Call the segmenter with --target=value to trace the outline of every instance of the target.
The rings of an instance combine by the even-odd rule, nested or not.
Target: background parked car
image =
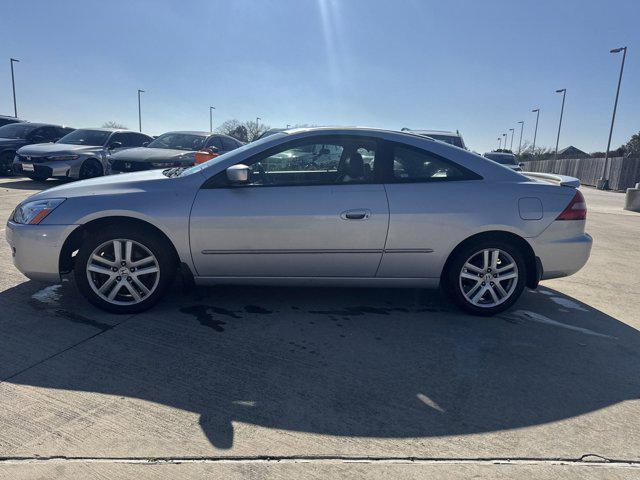
[[[22,123],[25,121],[15,117],[0,115],[0,126],[3,126],[8,124],[17,123]]]
[[[5,125],[0,128],[0,172],[7,174],[11,173],[12,169],[12,162],[17,150],[26,145],[41,143],[54,142],[75,129],[58,125],[39,123],[19,122]]]
[[[188,131],[177,131],[163,134],[143,148],[136,148],[115,154],[110,159],[110,164],[111,173],[119,173],[176,167],[187,167],[195,164],[195,153],[199,151],[207,151],[213,154],[224,154],[241,146],[242,142],[224,134],[212,134],[208,132]]]
[[[33,179],[44,180],[50,177],[82,179],[97,177],[106,173],[108,169],[108,157],[112,153],[134,147],[140,146],[152,141],[150,136],[141,133],[125,130],[100,128],[102,129],[78,129],[61,138],[55,144],[32,145],[19,149],[13,163],[14,172],[25,175]]]
[[[458,131],[454,132],[449,131],[429,130],[414,130],[404,127],[401,131],[418,135],[432,138],[436,140],[444,142],[460,148],[467,149],[466,145],[461,135]]]
[[[516,156],[512,152],[508,151],[491,151],[493,152],[488,152],[483,155],[484,157],[494,161],[503,165],[515,171],[522,171],[522,164],[518,163]]]

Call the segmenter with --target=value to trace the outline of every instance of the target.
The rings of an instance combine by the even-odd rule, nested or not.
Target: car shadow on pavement
[[[594,411],[638,396],[640,389],[640,336],[637,330],[579,301],[545,287],[526,293],[513,310],[493,318],[471,317],[453,309],[437,292],[406,290],[224,287],[197,289],[187,294],[175,293],[151,311],[131,317],[111,316],[86,305],[70,282],[48,290],[33,282],[27,282],[0,293],[0,307],[6,312],[0,326],[7,335],[0,346],[2,382],[141,399],[199,414],[201,429],[215,448],[228,449],[234,445],[234,422],[285,430],[351,437],[405,438],[441,436],[506,430],[557,421]],[[154,419],[168,422],[157,429],[172,430],[171,419]]]
[[[43,181],[33,180],[22,177],[0,177],[3,180],[0,184],[0,190],[4,188],[8,189],[23,190],[44,190],[70,182],[69,180],[59,179],[51,179]]]

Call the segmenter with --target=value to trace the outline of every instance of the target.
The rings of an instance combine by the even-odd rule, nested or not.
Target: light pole
[[[502,143],[503,147],[503,150],[506,150],[507,138],[507,133],[503,133],[502,135],[504,138],[503,145]]]
[[[215,110],[215,107],[211,106],[209,107],[210,119],[210,133],[212,133],[212,125],[213,127],[212,120],[212,111]]]
[[[14,62],[20,63],[20,60],[12,58],[10,58],[11,73],[12,83],[13,98],[14,108],[14,117],[17,118],[17,106],[15,88],[14,67]]]
[[[521,129],[519,142],[518,155],[520,155],[521,151],[522,140],[523,132],[524,121],[518,121],[517,124],[518,122],[521,126]]]
[[[139,123],[139,131],[142,132],[141,117],[141,98],[140,94],[145,92],[144,90],[138,89],[138,103]]]
[[[498,150],[502,149],[501,148],[502,137],[501,139],[501,137],[498,137]]]
[[[532,153],[534,157],[535,155],[535,147],[537,134],[539,115],[540,109],[538,108],[531,111],[537,114],[536,118],[536,122],[535,126],[533,144],[532,149]]]
[[[514,128],[510,128],[509,131],[511,132],[511,136],[510,149],[512,152],[513,148],[514,130]]]
[[[624,66],[627,50],[627,46],[610,50],[610,53],[618,53],[622,51],[623,55],[621,65],[616,94],[615,98],[611,124],[605,158],[604,167],[601,179],[598,182],[597,189],[608,189],[608,172],[609,154],[611,142],[617,107],[620,89]]]
[[[562,93],[563,95],[561,110],[558,129],[556,145],[554,158],[557,159],[558,155],[558,150],[559,140],[562,122],[564,106],[565,102],[566,92],[566,88],[562,89],[560,89],[556,90],[556,93]]]

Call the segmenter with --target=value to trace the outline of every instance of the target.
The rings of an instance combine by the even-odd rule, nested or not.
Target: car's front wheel
[[[79,290],[91,303],[100,308],[115,313],[134,313],[146,310],[159,301],[174,278],[176,269],[176,261],[168,244],[155,233],[143,228],[128,226],[109,227],[99,232],[91,234],[86,238],[77,255],[74,268],[74,274]]]
[[[504,311],[515,303],[522,293],[525,285],[526,275],[526,265],[523,255],[516,245],[505,241],[486,240],[467,245],[460,249],[451,260],[445,273],[445,287],[450,296],[459,307],[470,313],[478,315],[491,315]]]

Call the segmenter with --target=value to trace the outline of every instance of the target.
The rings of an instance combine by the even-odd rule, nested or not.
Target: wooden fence
[[[582,158],[578,159],[567,159],[530,161],[524,162],[523,170],[527,171],[545,173],[553,173],[575,177],[579,179],[582,184],[596,186],[598,178],[601,178],[604,165],[604,158]],[[618,157],[609,159],[609,182],[611,190],[625,190],[628,188],[634,187],[636,183],[640,182],[640,158]]]

